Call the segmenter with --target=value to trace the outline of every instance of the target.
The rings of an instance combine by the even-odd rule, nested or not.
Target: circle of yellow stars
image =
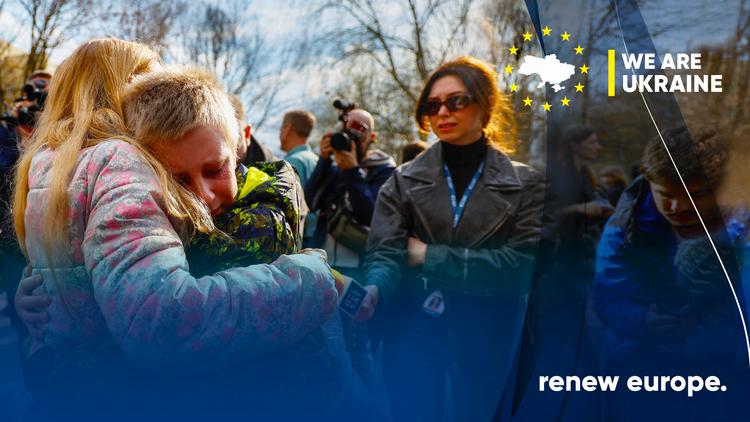
[[[566,31],[560,34],[561,42],[570,42],[571,34]],[[527,95],[523,102],[523,107],[531,108],[534,100]],[[547,24],[542,30],[542,37],[552,36],[552,30]],[[530,42],[533,38],[533,34],[527,31],[522,34],[523,42]],[[562,107],[569,107],[572,101],[565,95],[560,101]],[[509,54],[517,56],[520,49],[513,44],[508,50]],[[576,55],[582,55],[585,48],[578,44],[573,48]],[[579,67],[579,74],[588,74],[589,68],[585,63]],[[551,111],[553,105],[546,101],[541,106],[545,112]],[[579,82],[574,86],[575,93],[582,92],[585,86]],[[512,83],[509,88],[511,93],[518,93],[519,87],[516,83]],[[506,65],[503,72],[507,75],[512,73],[514,69],[512,65]]]

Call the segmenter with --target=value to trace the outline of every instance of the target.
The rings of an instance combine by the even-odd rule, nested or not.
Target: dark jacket
[[[241,163],[247,167],[251,167],[254,163],[275,161],[276,159],[270,149],[252,135],[249,142],[245,160]]]
[[[615,212],[606,225],[597,250],[594,307],[606,327],[614,332],[618,337],[631,340],[644,338],[646,334],[645,317],[650,305],[657,302],[665,293],[667,288],[676,284],[672,264],[676,246],[676,240],[670,225],[656,209],[648,182],[641,176],[633,182],[624,192],[619,201]]]
[[[661,360],[675,364],[687,359],[697,359],[705,363],[730,364],[744,347],[736,348],[744,337],[735,303],[723,272],[705,236],[679,242],[669,223],[658,211],[648,182],[641,176],[625,190],[612,217],[606,225],[597,251],[594,308],[610,334],[605,349],[608,361],[636,368]],[[694,321],[695,326],[681,338],[677,339],[649,334],[646,325],[646,315],[654,304],[658,313]],[[712,234],[713,241],[739,296],[743,296],[739,285],[738,264],[723,227]]]
[[[380,189],[393,173],[396,166],[394,160],[384,152],[376,151],[370,151],[360,167],[356,167],[343,171],[332,165],[332,159],[320,159],[317,164],[305,188],[305,197],[311,212],[321,211],[314,238],[320,240],[325,237],[327,212],[333,204],[344,203],[356,221],[364,226],[370,226],[377,197]]]
[[[522,294],[528,287],[539,237],[544,194],[544,188],[540,176],[529,167],[512,161],[504,154],[492,148],[488,148],[485,160],[485,170],[467,204],[463,215],[455,231],[452,226],[453,217],[449,197],[449,189],[443,173],[442,149],[437,142],[413,161],[398,168],[391,179],[381,188],[372,223],[373,228],[368,240],[368,252],[364,265],[367,283],[378,286],[381,303],[387,304],[401,284],[422,289],[426,283],[451,291],[495,297]],[[425,262],[420,274],[410,270],[405,272],[409,236],[415,236],[428,244]]]

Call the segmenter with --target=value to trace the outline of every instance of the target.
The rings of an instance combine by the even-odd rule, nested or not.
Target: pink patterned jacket
[[[113,339],[135,364],[150,368],[181,369],[196,365],[230,365],[294,342],[330,318],[336,308],[337,292],[322,252],[283,256],[271,264],[232,269],[196,279],[190,273],[181,241],[163,209],[162,195],[153,171],[130,144],[113,140],[82,150],[69,185],[69,242],[66,249],[46,254],[42,241],[43,221],[48,204],[51,164],[55,152],[45,148],[33,158],[29,179],[30,188],[25,217],[27,232],[26,244],[33,272],[44,276],[43,287],[51,297],[50,322],[45,329],[45,343],[52,346],[64,343],[97,343]]]

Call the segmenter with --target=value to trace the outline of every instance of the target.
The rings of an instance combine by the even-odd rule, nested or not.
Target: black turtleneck
[[[484,160],[486,155],[487,147],[484,137],[470,144],[460,146],[454,145],[441,141],[443,159],[450,171],[451,176],[456,192],[457,201],[459,201],[475,173]]]

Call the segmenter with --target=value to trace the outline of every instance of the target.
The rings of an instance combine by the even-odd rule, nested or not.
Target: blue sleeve
[[[594,300],[594,308],[606,327],[610,329],[621,338],[634,339],[646,336],[645,317],[650,304],[646,294],[642,289],[644,278],[648,276],[644,271],[637,253],[624,242],[625,235],[623,229],[608,223],[603,233],[597,251]]]
[[[385,166],[377,170],[377,173],[368,184],[358,166],[341,172],[348,192],[353,210],[354,218],[361,224],[367,226],[371,225],[376,200],[380,189],[391,176],[396,168]]]

